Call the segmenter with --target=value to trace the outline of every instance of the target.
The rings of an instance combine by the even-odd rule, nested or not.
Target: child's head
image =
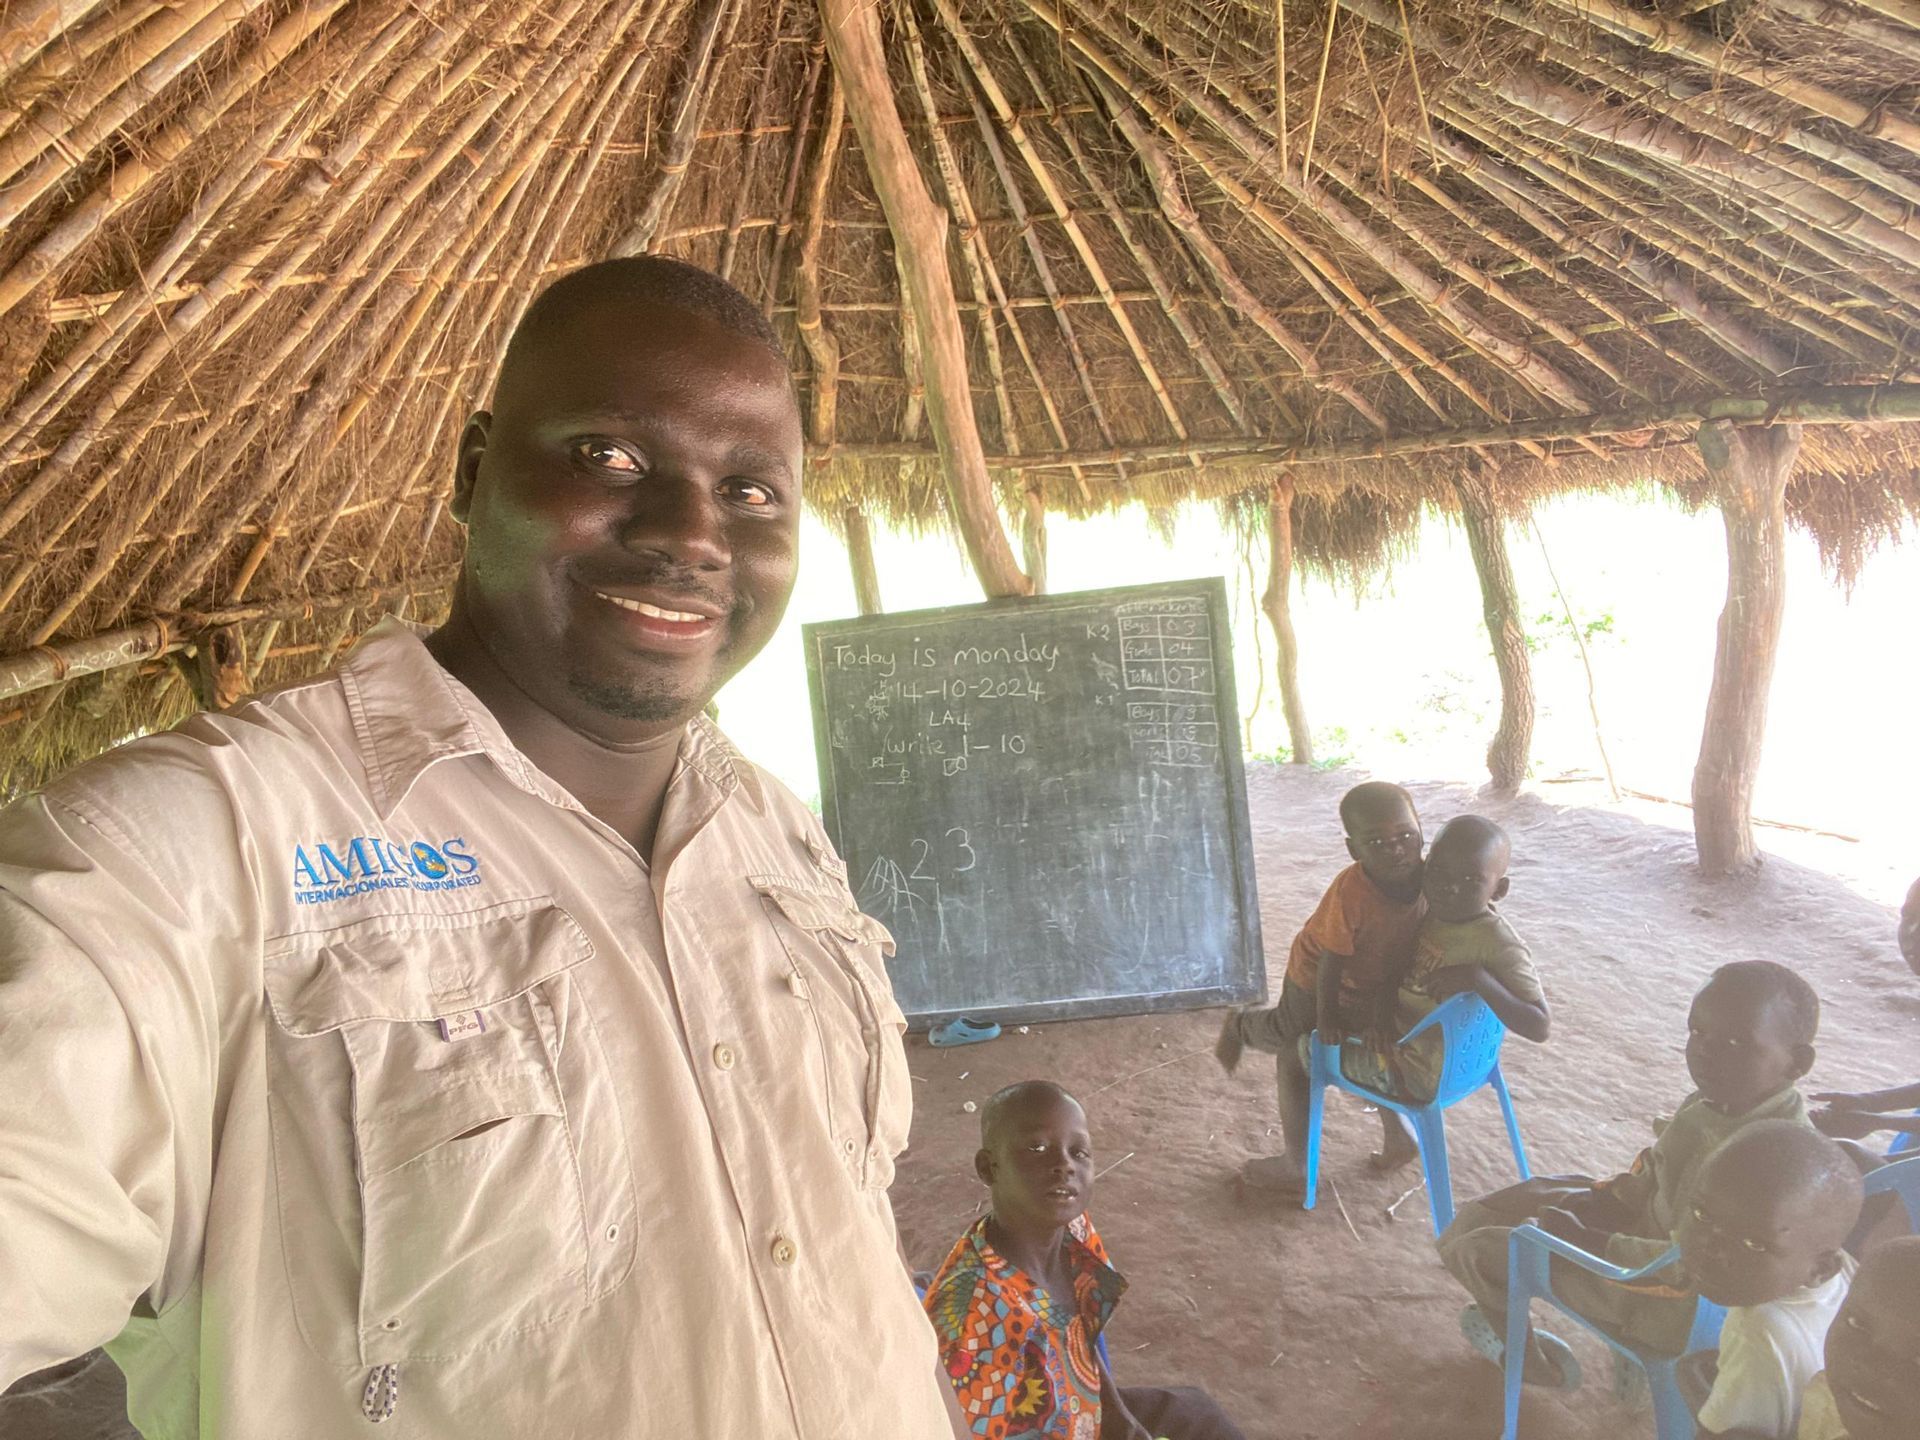
[[[1812,1068],[1819,1015],[1819,999],[1808,983],[1793,970],[1772,961],[1740,961],[1719,967],[1691,1004],[1686,1059],[1693,1083],[1706,1100],[1728,1115],[1743,1114],[1804,1076]]]
[[[1920,879],[1916,879],[1907,895],[1901,912],[1898,933],[1900,950],[1907,963],[1916,975],[1920,975]]]
[[[1063,1088],[1049,1081],[1031,1080],[1009,1085],[990,1098],[981,1115],[982,1145],[976,1156],[976,1173],[991,1189],[994,1215],[1004,1227],[1031,1233],[1064,1226],[1088,1207],[1093,1183],[1092,1146],[1087,1118],[1080,1105]]]
[[[1853,1281],[1846,1301],[1827,1333],[1825,1352],[1828,1384],[1849,1440],[1909,1440],[1920,1431],[1920,1236],[1908,1236],[1886,1242],[1869,1251]]]
[[[1430,915],[1445,921],[1464,922],[1486,914],[1491,904],[1505,897],[1509,889],[1507,870],[1510,858],[1510,842],[1504,830],[1492,821],[1478,815],[1462,815],[1447,822],[1435,838],[1425,863],[1422,884]]]
[[[1684,1267],[1704,1298],[1725,1307],[1765,1304],[1830,1279],[1843,1267],[1845,1243],[1859,1217],[1864,1193],[1858,1169],[1837,1143],[1798,1121],[1770,1120],[1744,1126],[1713,1152],[1702,1169],[1677,1235]]]
[[[1353,787],[1342,798],[1339,809],[1349,854],[1370,878],[1386,892],[1411,899],[1419,890],[1423,839],[1418,816],[1410,794],[1395,784],[1369,781]]]

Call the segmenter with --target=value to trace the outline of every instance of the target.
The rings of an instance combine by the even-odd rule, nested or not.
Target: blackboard
[[[898,1002],[912,1019],[933,1022],[959,1014],[1018,1021],[1201,1007],[1263,998],[1265,985],[1223,580],[1216,578],[816,623],[804,628],[825,824],[845,860],[858,904],[893,930],[899,950],[889,968]]]

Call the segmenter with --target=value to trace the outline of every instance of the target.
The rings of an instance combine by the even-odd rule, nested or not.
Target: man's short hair
[[[1785,1024],[1789,1043],[1796,1045],[1812,1045],[1817,1035],[1821,1008],[1818,996],[1809,982],[1796,971],[1780,963],[1767,960],[1748,960],[1726,963],[1713,972],[1707,984],[1731,983],[1739,985],[1762,998],[1769,1013],[1778,1013]]]
[[[595,262],[572,271],[551,282],[533,301],[514,330],[500,368],[503,377],[541,341],[554,335],[572,315],[611,300],[650,303],[696,313],[763,345],[787,372],[791,363],[772,324],[755,303],[727,280],[682,260],[662,255],[639,255]]]
[[[1377,813],[1391,805],[1403,805],[1417,816],[1417,810],[1409,793],[1403,787],[1386,782],[1368,781],[1354,786],[1343,795],[1339,804],[1339,814],[1344,831],[1350,835],[1363,816]]]

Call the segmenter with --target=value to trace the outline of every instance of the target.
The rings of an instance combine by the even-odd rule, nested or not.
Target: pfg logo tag
[[[429,892],[468,888],[484,883],[481,862],[462,835],[434,842],[423,839],[399,840],[364,835],[343,840],[296,844],[292,860],[294,899],[299,904],[324,904],[374,892],[397,889]]]

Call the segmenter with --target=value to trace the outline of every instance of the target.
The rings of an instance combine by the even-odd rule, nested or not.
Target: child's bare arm
[[[1497,977],[1480,964],[1446,966],[1432,973],[1425,983],[1436,996],[1448,996],[1469,991],[1479,994],[1507,1028],[1535,1043],[1544,1043],[1550,1035],[1550,1014],[1544,1001],[1536,1003],[1518,997]]]
[[[1877,1091],[1853,1093],[1841,1092],[1822,1092],[1811,1096],[1813,1100],[1841,1109],[1865,1112],[1883,1112],[1920,1107],[1920,1083]]]
[[[1346,1036],[1341,1022],[1339,1001],[1344,968],[1350,957],[1321,952],[1318,956],[1318,970],[1316,988],[1316,1024],[1321,1042],[1338,1045]]]

